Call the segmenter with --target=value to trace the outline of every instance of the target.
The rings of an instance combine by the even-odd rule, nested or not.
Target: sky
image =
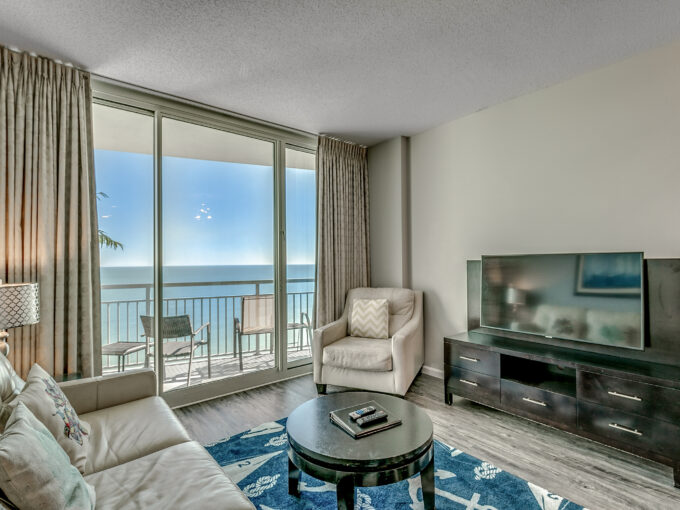
[[[273,265],[273,167],[172,157],[163,157],[163,264],[173,266],[222,265]],[[101,252],[101,265],[110,267],[125,266],[153,266],[153,155],[96,149],[95,153],[96,189],[108,195],[98,200],[99,228],[124,246],[123,251],[104,247]],[[310,170],[286,169],[287,259],[289,264],[314,264],[315,252],[315,172]]]

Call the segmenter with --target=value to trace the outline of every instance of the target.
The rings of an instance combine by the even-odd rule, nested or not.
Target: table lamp
[[[0,280],[0,352],[6,356],[9,354],[9,344],[6,342],[9,335],[6,330],[12,328],[39,323],[39,285],[35,283],[2,284]]]

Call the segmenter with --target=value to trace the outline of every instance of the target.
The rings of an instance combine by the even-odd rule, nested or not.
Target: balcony
[[[244,296],[269,294],[273,291],[273,280],[250,280],[245,281],[196,282],[164,283],[164,293],[188,297],[169,297],[163,299],[163,312],[165,316],[189,314],[194,329],[207,322],[211,323],[211,361],[212,379],[208,378],[208,352],[206,344],[195,350],[191,371],[190,385],[226,377],[232,377],[275,367],[275,358],[270,334],[242,336],[243,370],[240,370],[234,331],[235,318],[241,320],[241,301]],[[108,291],[131,295],[138,294],[145,297],[138,299],[104,299],[101,304],[102,332],[102,345],[118,342],[145,342],[140,316],[154,314],[153,284],[117,284],[102,286],[103,296]],[[287,312],[288,322],[301,322],[301,313],[313,318],[314,295],[312,278],[288,279]],[[164,391],[186,386],[189,357],[185,356],[165,359],[163,384]],[[287,331],[287,362],[300,361],[311,357],[311,339],[306,329]],[[144,367],[146,363],[146,350],[127,355],[123,368],[127,370]],[[102,356],[102,373],[112,373],[122,369],[117,356]],[[208,340],[205,329],[195,339]],[[192,296],[201,290],[208,295]],[[153,367],[153,359],[149,359],[149,365]]]

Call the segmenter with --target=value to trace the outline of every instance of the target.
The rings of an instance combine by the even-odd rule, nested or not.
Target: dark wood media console
[[[674,485],[680,488],[680,367],[542,344],[501,336],[484,329],[479,329],[444,338],[445,380],[445,402],[451,404],[455,395],[570,432],[674,467]]]

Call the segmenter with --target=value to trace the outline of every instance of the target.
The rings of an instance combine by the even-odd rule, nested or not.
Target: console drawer
[[[673,423],[680,423],[680,390],[672,389],[584,371],[580,371],[579,376],[578,395],[579,399],[606,406],[611,408],[636,414]]]
[[[555,393],[532,386],[526,385],[511,380],[501,379],[501,403],[503,408],[522,416],[552,425],[558,428],[573,429],[576,425],[577,408],[576,403],[576,398],[566,395]]]
[[[601,437],[604,441],[625,450],[634,450],[652,451],[670,458],[680,458],[680,426],[647,418],[622,411],[585,402],[579,401],[579,429]]]
[[[453,366],[496,377],[500,377],[500,353],[493,352],[464,345],[459,343],[445,342],[445,363]]]
[[[492,405],[498,405],[500,398],[500,379],[491,376],[455,367],[447,368],[448,375],[446,384],[448,390],[457,395],[475,401]]]

